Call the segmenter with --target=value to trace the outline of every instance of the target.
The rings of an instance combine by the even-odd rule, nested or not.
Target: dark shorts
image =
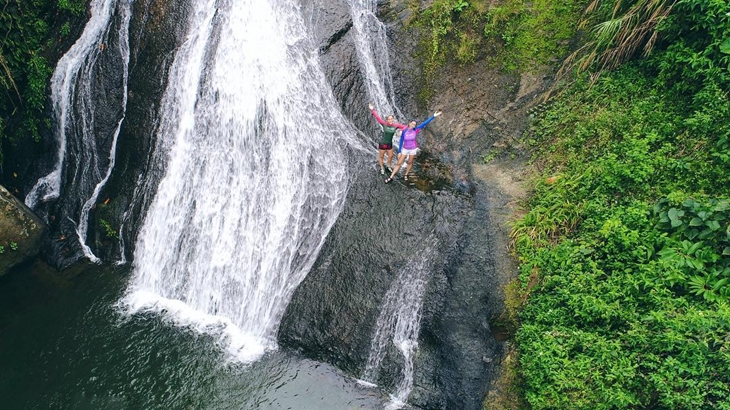
[[[385,151],[392,149],[392,143],[382,144],[382,143],[378,145],[378,149],[381,150],[387,150]]]

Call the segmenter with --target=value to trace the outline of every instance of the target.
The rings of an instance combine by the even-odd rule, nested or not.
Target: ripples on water
[[[87,267],[81,272],[60,274],[47,268],[36,266],[0,278],[0,361],[3,367],[0,377],[0,395],[5,409],[370,409],[383,408],[376,392],[358,386],[355,381],[345,377],[330,366],[278,351],[270,353],[248,367],[231,363],[215,337],[196,333],[160,320],[158,315],[121,316],[114,307],[127,282],[129,272],[104,270],[96,266]]]

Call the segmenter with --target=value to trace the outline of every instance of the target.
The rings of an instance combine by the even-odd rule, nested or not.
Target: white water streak
[[[364,72],[368,93],[377,109],[383,115],[395,114],[402,118],[403,116],[396,106],[392,75],[390,65],[387,38],[385,25],[375,16],[378,0],[350,0],[351,16],[353,20],[353,27],[356,34],[354,38],[360,64]]]
[[[56,133],[59,146],[54,169],[47,175],[39,179],[25,198],[26,205],[33,209],[42,202],[46,202],[59,198],[61,191],[61,183],[67,148],[67,138],[72,137],[79,139],[89,155],[96,155],[96,136],[93,131],[94,116],[92,100],[92,85],[87,77],[104,49],[100,47],[111,23],[113,13],[117,5],[117,0],[92,0],[90,7],[91,17],[79,39],[59,61],[51,79],[51,96],[56,121]],[[77,170],[74,178],[95,180],[95,189],[82,207],[78,221],[73,221],[77,226],[77,233],[84,254],[93,261],[99,261],[86,244],[89,212],[95,203],[101,190],[108,180],[114,167],[117,139],[124,116],[117,123],[110,150],[108,167],[104,170],[97,168],[96,162],[81,164],[81,176]],[[123,83],[123,110],[126,110],[126,98],[129,56],[128,31],[131,4],[126,0],[121,3],[121,10],[123,22],[120,26],[119,43],[119,52],[124,64]],[[73,128],[71,116],[75,103],[82,107],[82,118],[74,120],[81,124],[77,135],[69,135]]]
[[[57,133],[59,141],[59,148],[55,167],[53,171],[38,181],[26,197],[25,204],[31,208],[35,208],[39,201],[46,202],[58,198],[61,186],[61,175],[66,153],[66,134],[73,94],[73,89],[77,79],[77,74],[85,63],[90,54],[95,53],[108,26],[116,0],[93,0],[90,7],[91,17],[81,36],[71,48],[59,61],[51,79],[51,95],[54,110],[57,120]]]
[[[398,275],[386,294],[375,327],[375,333],[372,339],[370,351],[365,370],[361,379],[365,382],[376,384],[380,368],[389,346],[392,345],[402,354],[404,365],[402,372],[403,376],[394,393],[390,395],[391,401],[387,404],[386,409],[399,409],[404,406],[413,386],[413,357],[417,349],[423,299],[433,266],[435,253],[435,239],[424,241],[425,249],[417,253],[407,265],[399,271]]]
[[[164,313],[177,324],[217,334],[235,357],[247,362],[276,347],[275,337],[283,312],[294,290],[309,271],[326,236],[343,207],[348,185],[345,145],[358,143],[355,132],[340,112],[319,64],[317,49],[308,35],[298,6],[270,0],[232,0],[224,3],[212,1],[196,3],[188,39],[177,53],[163,101],[162,122],[157,138],[168,160],[167,169],[148,212],[136,245],[133,278],[123,304],[130,313],[149,311]]]
[[[109,164],[105,174],[101,181],[96,185],[91,196],[84,204],[82,208],[78,223],[77,233],[84,255],[93,262],[100,263],[100,259],[94,255],[90,248],[86,243],[86,239],[88,228],[89,212],[95,205],[101,191],[106,184],[110,177],[115,165],[117,143],[122,124],[126,116],[128,81],[128,71],[130,58],[129,35],[129,24],[131,16],[131,0],[122,0],[120,9],[122,21],[120,26],[119,41],[119,54],[122,58],[123,70],[122,87],[123,91],[122,96],[122,104],[123,112],[115,128],[109,156]]]

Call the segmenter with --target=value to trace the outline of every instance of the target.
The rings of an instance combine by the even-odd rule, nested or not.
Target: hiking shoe
[[[385,171],[382,167],[380,170],[380,174],[383,175],[384,175]]]

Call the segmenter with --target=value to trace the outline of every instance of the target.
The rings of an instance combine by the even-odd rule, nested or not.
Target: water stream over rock
[[[128,31],[131,14],[131,3],[127,0],[96,0],[91,2],[90,11],[91,17],[80,38],[60,60],[51,79],[51,93],[55,118],[58,149],[54,169],[39,180],[26,196],[25,203],[31,208],[41,212],[51,224],[59,240],[55,242],[55,252],[50,252],[59,267],[65,267],[84,256],[95,262],[100,262],[86,242],[87,238],[90,210],[96,203],[100,192],[108,180],[114,168],[118,136],[126,113],[129,55],[130,51]],[[119,61],[119,71],[105,70],[103,62],[107,60]],[[72,232],[76,233],[76,239],[66,237]],[[41,204],[50,203],[42,210]]]
[[[157,137],[163,150],[169,148],[168,169],[160,184],[138,238],[134,261],[135,273],[124,304],[131,313],[150,310],[173,316],[174,321],[205,331],[220,333],[232,354],[247,362],[276,347],[275,336],[281,316],[295,288],[309,271],[326,236],[342,207],[348,187],[346,146],[359,146],[359,139],[339,110],[319,64],[297,6],[277,1],[241,0],[225,3],[225,8],[213,1],[197,3],[187,41],[178,52],[163,102],[162,121]]]
[[[398,350],[402,356],[403,363],[402,376],[398,382],[394,393],[390,395],[391,399],[386,408],[392,410],[399,409],[404,406],[413,387],[414,362],[413,357],[418,347],[418,339],[420,331],[421,312],[425,292],[434,267],[435,250],[437,245],[435,238],[422,241],[423,248],[417,251],[410,259],[407,265],[401,268],[386,295],[375,325],[375,330],[372,340],[368,359],[361,380],[375,385],[388,348],[392,346]]]
[[[225,370],[221,379],[199,372],[201,391],[151,397],[169,371],[177,375],[176,386],[185,386],[185,373],[224,360],[264,366],[294,352],[338,367],[352,377],[375,381],[393,407],[478,409],[493,365],[482,359],[498,350],[490,336],[485,308],[493,294],[494,264],[485,264],[493,252],[490,235],[494,228],[483,191],[451,188],[450,166],[434,155],[420,156],[416,182],[384,184],[376,168],[378,130],[366,105],[373,101],[381,114],[416,115],[415,90],[402,88],[417,83],[409,55],[394,56],[385,26],[375,15],[378,1],[369,0],[330,1],[226,0],[194,2],[186,0],[119,0],[103,38],[104,50],[120,48],[128,35],[129,59],[102,53],[108,84],[100,80],[88,81],[114,91],[107,100],[95,98],[105,109],[105,131],[96,134],[119,139],[116,166],[105,186],[106,167],[76,205],[97,228],[81,235],[104,261],[134,262],[123,270],[123,286],[112,301],[106,298],[103,309],[124,322],[164,329],[165,346],[190,338],[198,340],[157,375],[148,375],[141,364],[124,361],[125,349],[116,349],[108,368],[119,366],[126,374],[110,377],[121,392],[155,408],[196,404],[202,409],[247,402],[223,393],[212,403],[204,403],[209,382],[241,387],[260,376],[239,379]],[[75,233],[81,222],[60,217],[72,189],[62,186],[58,197],[41,206],[56,220],[54,254],[61,255],[61,267],[83,256],[83,248],[59,239],[70,226]],[[132,344],[141,359],[159,354],[160,344],[142,337]],[[107,342],[92,335],[80,344],[78,354],[103,352]],[[63,403],[79,403],[58,390],[79,391],[74,386],[50,381],[43,388],[65,397]],[[121,236],[110,246],[98,226],[105,218]],[[104,325],[99,332],[124,340],[129,327]],[[313,372],[309,363],[292,363],[287,378],[296,379],[299,371]],[[105,388],[91,380],[75,386],[102,394]],[[125,22],[122,6],[133,7],[128,32],[118,30]],[[283,395],[279,390],[271,401],[254,408],[274,408]],[[203,340],[207,359],[196,357],[198,341]],[[348,380],[346,396],[359,394]],[[68,171],[68,155],[60,160],[62,172]],[[53,377],[69,372],[59,365]],[[268,387],[281,377],[278,367]],[[13,390],[12,385],[0,383],[0,390]],[[138,373],[147,378],[138,389]],[[362,389],[371,398],[374,389]],[[383,408],[370,402],[365,408]],[[390,62],[400,64],[391,72]]]

